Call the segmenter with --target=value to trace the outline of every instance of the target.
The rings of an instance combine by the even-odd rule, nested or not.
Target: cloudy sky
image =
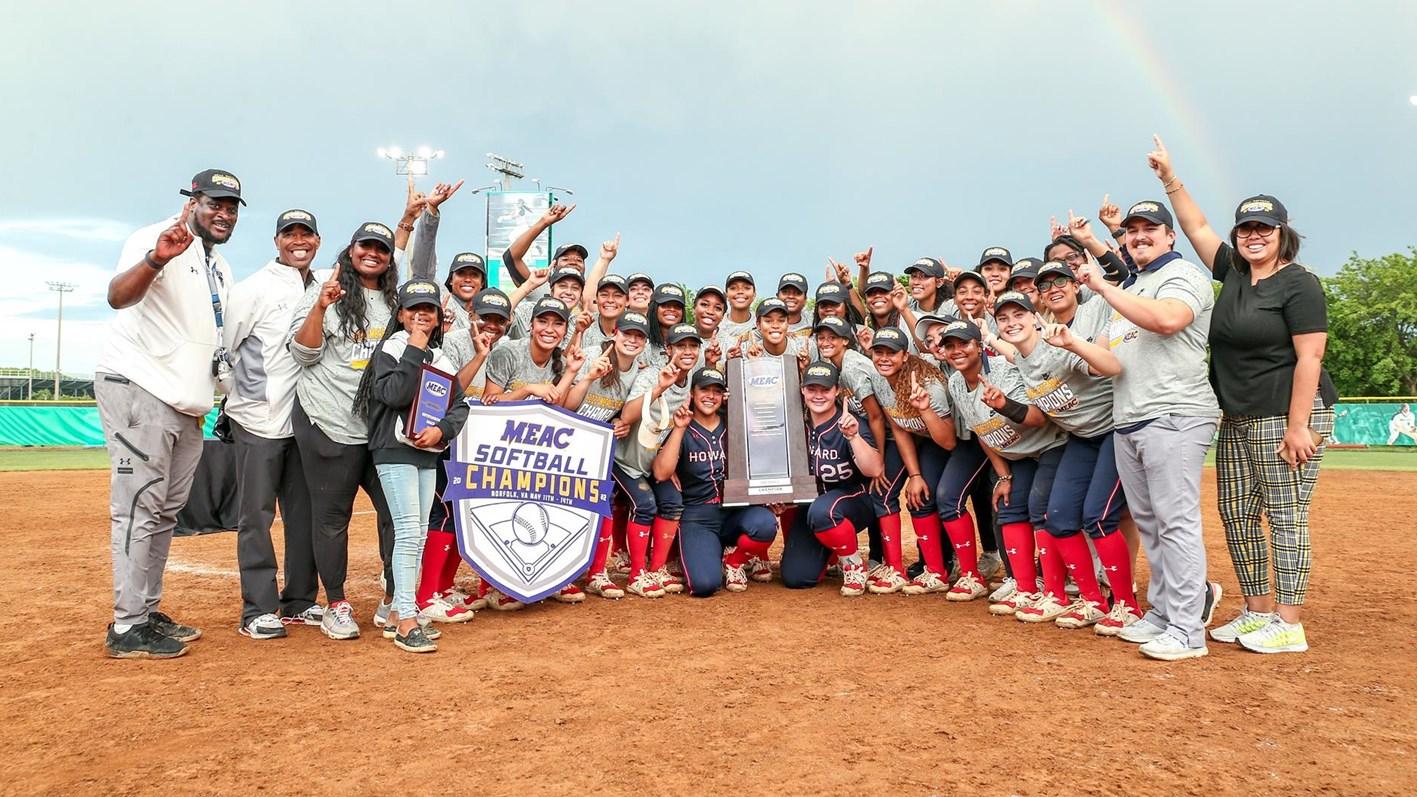
[[[990,244],[1037,256],[1054,214],[1095,213],[1104,192],[1122,204],[1161,193],[1144,160],[1154,131],[1166,139],[1182,177],[1218,225],[1251,192],[1278,194],[1306,239],[1303,261],[1322,273],[1332,273],[1352,253],[1379,255],[1417,244],[1416,159],[1417,7],[1410,2],[969,2],[630,2],[420,3],[320,2],[160,3],[127,1],[21,3],[6,13],[7,47],[0,51],[0,96],[6,100],[0,200],[0,366],[25,366],[31,331],[37,366],[53,367],[56,299],[45,280],[75,282],[65,307],[65,371],[91,372],[109,315],[103,296],[125,235],[179,209],[179,189],[200,169],[216,165],[240,176],[249,203],[224,254],[241,277],[270,259],[273,218],[292,205],[314,210],[326,237],[319,263],[330,261],[359,221],[396,221],[404,187],[376,147],[429,145],[448,151],[432,176],[488,184],[484,153],[495,152],[527,163],[529,176],[573,189],[578,208],[557,238],[594,243],[623,233],[619,271],[642,270],[697,285],[743,267],[771,279],[787,269],[818,275],[826,261],[874,244],[877,266],[894,270],[927,253],[964,265]],[[439,255],[483,247],[484,201],[466,190],[446,206]]]

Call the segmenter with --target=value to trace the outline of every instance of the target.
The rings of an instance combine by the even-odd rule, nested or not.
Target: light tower
[[[65,293],[72,292],[76,289],[76,284],[60,281],[47,281],[48,289],[59,293],[59,301],[57,321],[56,348],[56,361],[54,377],[54,389],[53,400],[58,400],[60,396],[61,384],[61,374],[62,320],[63,298]]]

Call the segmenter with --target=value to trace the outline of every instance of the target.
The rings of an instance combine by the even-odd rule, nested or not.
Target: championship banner
[[[468,564],[498,589],[524,603],[534,603],[560,590],[587,570],[593,558],[601,518],[611,516],[610,466],[615,442],[612,427],[535,399],[484,405],[472,402],[468,420],[454,441],[446,468],[449,481],[443,497],[453,508],[459,551]]]
[[[504,191],[487,193],[487,204],[485,254],[488,265],[488,287],[503,287],[510,294],[513,283],[502,260],[503,253],[514,241],[535,224],[550,206],[553,198],[548,192]],[[549,229],[535,240],[523,260],[530,270],[549,267],[551,256],[551,238]]]

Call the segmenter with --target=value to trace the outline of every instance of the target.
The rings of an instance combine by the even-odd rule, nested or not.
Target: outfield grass
[[[13,471],[70,470],[105,470],[109,467],[106,450],[94,448],[28,448],[0,447],[0,472]],[[1331,450],[1325,453],[1324,467],[1338,469],[1413,472],[1417,472],[1417,448],[1395,448],[1384,448]],[[1212,452],[1206,464],[1214,465]]]

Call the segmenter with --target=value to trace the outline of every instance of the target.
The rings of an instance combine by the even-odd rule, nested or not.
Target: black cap
[[[753,275],[747,271],[739,270],[729,274],[725,281],[725,288],[736,281],[745,281],[755,287],[755,281]]]
[[[1069,279],[1076,281],[1076,276],[1070,266],[1059,261],[1049,261],[1041,266],[1034,278],[1036,282],[1055,276],[1063,276]]]
[[[1174,228],[1173,216],[1163,203],[1151,200],[1144,200],[1134,204],[1128,209],[1122,222],[1123,227],[1134,218],[1144,219],[1156,224],[1162,224],[1169,228]]]
[[[1234,227],[1245,223],[1253,222],[1275,227],[1282,226],[1288,223],[1287,209],[1278,199],[1270,195],[1261,194],[1245,199],[1236,207]]]
[[[473,313],[478,316],[489,315],[497,315],[509,321],[511,317],[511,304],[505,293],[496,288],[487,288],[478,292],[474,297],[472,303]]]
[[[957,320],[947,325],[941,334],[942,339],[947,338],[953,338],[961,340],[970,340],[979,341],[982,339],[980,330],[976,325],[967,321]]]
[[[962,282],[972,280],[987,288],[987,282],[979,272],[975,271],[963,271],[955,277],[953,285],[954,290],[957,291]]]
[[[846,287],[837,281],[820,283],[815,292],[815,302],[819,304],[824,302],[836,304],[845,304],[848,298],[848,293]]]
[[[1033,258],[1023,258],[1015,263],[1008,278],[1009,284],[1018,279],[1027,279],[1031,281],[1037,276],[1038,270],[1043,261]]]
[[[814,325],[813,330],[814,334],[824,329],[828,330],[843,338],[850,340],[853,335],[852,325],[844,319],[834,316],[829,316],[821,319]]]
[[[894,289],[897,284],[894,275],[888,272],[878,271],[868,275],[862,287],[862,293],[865,294],[878,290],[884,290],[889,291]]]
[[[547,282],[548,285],[553,285],[565,279],[573,278],[584,285],[585,281],[585,277],[581,270],[571,267],[560,267],[551,274]]]
[[[583,260],[588,258],[589,254],[587,249],[582,245],[573,243],[571,244],[565,244],[556,248],[552,260],[559,258],[565,254],[572,252],[578,252],[581,256]]]
[[[1013,262],[1012,257],[1008,249],[1004,247],[995,246],[984,249],[980,256],[976,271],[986,264],[992,261],[998,261],[1007,266],[1011,267]]]
[[[910,265],[905,268],[905,272],[917,271],[930,277],[939,278],[943,278],[946,274],[946,270],[943,263],[937,259],[929,257],[922,257]]]
[[[711,367],[704,367],[695,372],[691,380],[691,387],[697,388],[715,385],[726,388],[726,379],[723,373],[719,369]]]
[[[556,315],[565,321],[569,321],[570,317],[570,311],[566,304],[557,298],[547,296],[537,301],[532,311],[532,319],[548,313]]]
[[[650,332],[650,324],[647,318],[642,314],[635,311],[625,311],[616,321],[617,330],[622,331],[636,330],[648,336]]]
[[[804,294],[808,293],[809,286],[806,277],[799,273],[792,272],[783,275],[779,280],[778,289],[779,293],[784,287],[795,287]]]
[[[613,287],[628,295],[628,284],[625,278],[616,274],[605,274],[599,281],[597,285],[597,292],[608,287]]]
[[[681,323],[673,326],[668,333],[666,338],[666,342],[671,345],[685,340],[692,339],[701,343],[697,330],[692,324]]]
[[[897,327],[884,327],[876,331],[872,341],[871,348],[886,348],[897,352],[907,350],[909,343],[904,332]]]
[[[398,306],[405,309],[418,305],[425,304],[441,305],[441,289],[436,283],[427,280],[413,279],[400,286],[398,290]]]
[[[486,268],[485,259],[479,254],[472,252],[464,252],[456,255],[451,262],[449,269],[450,274],[469,268],[477,270],[479,273],[486,274]]]
[[[392,231],[385,225],[379,222],[370,221],[359,226],[351,237],[350,244],[368,241],[376,241],[384,245],[391,254],[394,250],[394,240]]]
[[[1018,306],[1029,312],[1036,312],[1031,300],[1024,294],[1016,291],[1007,291],[999,296],[994,305],[993,313],[996,317],[1001,309],[1005,306],[1010,304]]]
[[[709,293],[717,295],[726,305],[727,301],[726,295],[723,289],[714,284],[710,284],[702,287],[695,293],[696,301],[699,296]]]
[[[1082,253],[1086,250],[1081,242],[1071,235],[1067,234],[1062,234],[1055,238],[1045,248],[1044,256],[1047,257],[1049,251],[1057,245],[1064,245],[1076,252]]]
[[[755,312],[755,318],[760,319],[770,312],[778,311],[785,314],[788,312],[786,304],[781,300],[775,297],[770,297],[761,301],[758,305]]]
[[[627,288],[637,282],[646,282],[652,289],[655,285],[654,281],[648,274],[637,272],[631,274],[625,278],[625,283]]]
[[[655,287],[652,297],[652,303],[659,305],[670,303],[686,304],[685,299],[684,291],[679,285],[672,283],[664,283]]]
[[[956,317],[946,314],[935,315],[934,313],[920,317],[917,321],[914,330],[916,337],[920,340],[926,339],[926,333],[931,326],[940,325],[947,325],[958,321]]]
[[[214,198],[236,198],[241,205],[247,205],[241,197],[241,186],[239,180],[233,175],[223,170],[215,169],[207,169],[194,175],[189,189],[180,189],[179,194],[190,197],[199,194]]]
[[[315,217],[312,213],[301,209],[290,209],[279,215],[276,222],[275,233],[278,235],[286,229],[292,226],[304,226],[317,235],[319,234]]]
[[[832,362],[818,360],[808,365],[803,374],[800,385],[816,385],[830,388],[838,386],[839,376],[839,370]]]

